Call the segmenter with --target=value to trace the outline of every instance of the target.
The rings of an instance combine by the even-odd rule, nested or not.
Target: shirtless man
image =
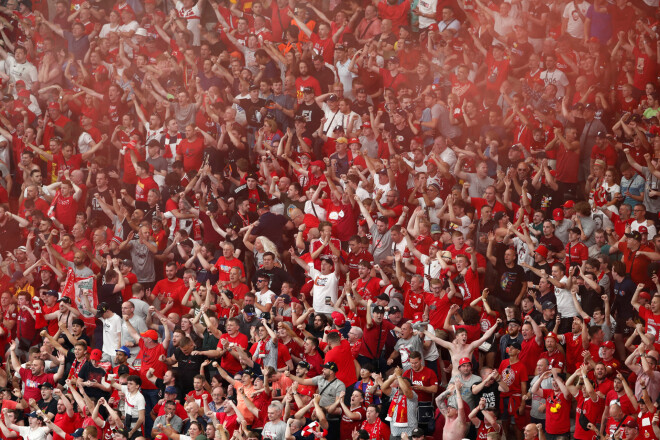
[[[448,387],[446,391],[439,395],[436,399],[436,404],[445,419],[445,423],[442,436],[443,440],[458,440],[464,438],[468,428],[468,420],[463,409],[464,403],[461,396],[462,381],[457,381]],[[452,403],[448,405],[445,400],[452,392],[455,393],[455,399],[452,399]]]
[[[498,329],[502,322],[502,320],[498,319],[495,325],[490,328],[483,334],[481,338],[467,345],[467,332],[463,329],[458,329],[455,334],[454,340],[450,342],[441,339],[437,337],[432,333],[428,331],[424,332],[427,338],[449,351],[451,356],[452,366],[452,377],[459,374],[459,360],[466,357],[471,358],[473,352],[477,348],[484,342],[490,338],[494,332]]]

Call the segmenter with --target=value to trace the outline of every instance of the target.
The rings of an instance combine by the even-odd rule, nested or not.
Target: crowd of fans
[[[1,439],[130,440],[407,440],[418,439],[541,440],[660,439],[660,233],[660,68],[659,0],[197,0],[4,0],[0,9],[0,357]]]

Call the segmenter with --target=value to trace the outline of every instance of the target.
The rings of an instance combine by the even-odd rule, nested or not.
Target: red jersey
[[[549,363],[550,368],[555,368],[559,369],[563,371],[565,367],[565,359],[563,353],[557,349],[551,353],[545,351],[541,354],[540,358],[547,359]]]
[[[521,346],[521,350],[519,354],[519,358],[522,363],[524,363],[528,373],[533,376],[536,369],[536,364],[544,350],[543,345],[538,343],[535,336],[534,336],[528,340],[523,339]]]
[[[654,314],[648,309],[644,307],[640,307],[638,313],[640,318],[642,318],[645,322],[645,333],[652,333],[655,337],[655,342],[660,342],[660,314]]]
[[[214,266],[218,269],[219,281],[229,281],[229,274],[232,268],[236,267],[241,270],[241,276],[245,278],[245,272],[243,263],[237,258],[233,258],[229,260],[222,256],[216,261]]]
[[[424,300],[427,293],[422,290],[418,292],[413,292],[409,282],[405,282],[402,288],[404,291],[404,310],[403,317],[406,319],[414,319],[416,314],[424,312],[425,304]]]
[[[595,425],[601,421],[603,412],[605,408],[605,399],[597,397],[595,401],[588,397],[585,397],[582,389],[577,396],[576,419],[577,421],[582,413],[589,421]],[[581,427],[580,423],[576,423],[575,426],[574,438],[578,440],[593,440],[594,436],[593,431],[585,430]]]
[[[565,251],[566,255],[564,265],[565,263],[566,268],[569,268],[571,264],[576,264],[581,266],[583,262],[587,260],[589,256],[587,246],[580,242],[573,244],[568,242],[565,247]]]
[[[498,370],[502,377],[502,378],[509,388],[509,391],[505,393],[501,393],[501,397],[508,397],[521,394],[521,386],[522,382],[527,382],[529,376],[525,365],[519,361],[513,364],[510,363],[510,359],[502,361]]]
[[[404,370],[403,377],[410,378],[413,386],[418,385],[428,387],[438,385],[438,381],[436,373],[428,367],[423,367],[421,371],[417,372],[412,369]],[[423,391],[416,391],[420,402],[431,402],[433,397],[430,393]]]
[[[571,405],[570,403],[561,392],[555,393],[553,390],[543,389],[543,396],[546,402],[545,413],[546,411],[546,432],[555,435],[565,434],[570,432],[570,421]]]
[[[362,424],[360,428],[366,430],[369,434],[370,440],[390,440],[390,429],[388,425],[379,418],[377,418],[374,424],[370,424],[365,420]]]
[[[202,164],[204,149],[204,139],[198,135],[194,140],[184,139],[180,142],[176,149],[177,155],[182,157],[184,169],[187,172],[200,169]]]
[[[218,345],[218,349],[223,349],[222,341],[228,341],[228,346],[226,347],[237,346],[247,350],[248,345],[248,340],[247,336],[239,332],[234,338],[227,333],[223,334],[220,339]],[[241,365],[235,357],[231,353],[226,353],[221,359],[221,367],[230,374],[233,375],[242,369]]]
[[[157,184],[152,177],[148,177],[144,178],[138,178],[135,191],[135,202],[147,202],[148,192],[153,189],[159,189]]]
[[[157,282],[152,290],[152,294],[157,297],[162,295],[165,298],[160,302],[164,308],[170,298],[174,299],[174,306],[170,309],[170,313],[177,313],[181,316],[183,308],[181,304],[181,300],[185,294],[187,289],[183,280],[177,277],[173,282],[166,278]]]

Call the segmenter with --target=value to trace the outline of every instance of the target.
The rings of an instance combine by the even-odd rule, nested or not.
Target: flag
[[[74,273],[73,269],[69,267],[64,287],[62,291],[62,295],[70,298],[72,303],[78,310],[81,314],[81,318],[89,329],[96,326],[95,320],[98,303],[95,278],[93,276],[87,277],[77,277]]]

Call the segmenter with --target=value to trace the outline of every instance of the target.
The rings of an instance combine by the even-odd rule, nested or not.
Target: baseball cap
[[[298,366],[302,368],[309,369],[307,370],[311,369],[311,365],[307,362],[303,360],[298,363]]]
[[[84,428],[77,428],[71,435],[72,437],[77,438],[82,437],[84,430]]]
[[[411,434],[412,437],[424,437],[425,435],[424,431],[420,428],[414,428]]]
[[[630,233],[626,233],[625,235],[626,237],[631,238],[638,241],[641,241],[642,237],[640,232],[638,231],[631,231]]]
[[[245,306],[244,306],[243,310],[245,314],[249,316],[253,316],[256,314],[254,305],[249,304]]]
[[[389,315],[395,314],[397,313],[401,313],[401,309],[397,306],[391,306],[389,310]]]
[[[459,367],[463,365],[468,363],[470,364],[472,363],[470,359],[466,357],[462,358],[461,358],[459,362]]]
[[[327,99],[329,101],[333,102],[338,100],[338,96],[335,94],[330,94]]]
[[[520,350],[521,350],[521,343],[516,340],[513,340],[509,342],[508,347],[513,348]]]
[[[626,424],[625,422],[624,427],[629,428],[638,429],[638,424],[635,420],[631,419]]]
[[[115,348],[115,352],[120,352],[124,353],[127,357],[130,357],[131,353],[130,354],[130,349],[126,346],[121,346],[120,348],[116,349]]]
[[[93,349],[90,355],[90,360],[99,361],[101,360],[102,356],[102,351],[98,349]]]
[[[648,228],[645,226],[639,226],[638,228],[638,232],[641,234],[648,234]]]
[[[558,208],[557,208],[553,210],[553,215],[552,213],[553,220],[557,221],[558,222],[564,220],[564,214],[562,209]]]
[[[606,341],[601,344],[601,346],[602,348],[615,349],[615,346],[613,342],[611,341]]]
[[[164,391],[165,393],[172,394],[178,394],[178,390],[177,389],[175,386],[167,386]]]
[[[573,200],[568,200],[561,206],[564,208],[573,208],[575,204]]]
[[[48,104],[48,108],[51,109],[61,110],[60,109],[60,104],[57,102],[51,102]]]
[[[391,56],[388,60],[388,62],[395,62],[393,63],[399,64],[399,60],[398,57],[395,56]]]
[[[606,138],[607,134],[607,132],[605,131],[599,131],[596,135],[596,137],[601,138]]]
[[[317,166],[322,169],[320,170],[325,170],[325,164],[323,161],[319,160],[315,160],[310,163],[310,166]]]
[[[105,312],[109,310],[109,305],[105,302],[101,302],[97,307],[97,317],[102,316]]]
[[[307,87],[303,88],[303,93],[314,93],[314,89],[311,87]]]
[[[119,365],[117,371],[117,375],[120,376],[125,375],[130,373],[129,367],[126,365]]]
[[[259,90],[259,86],[255,84],[253,84],[249,86],[249,91],[258,90]]]
[[[140,336],[154,340],[158,340],[158,334],[155,330],[151,329],[145,332],[141,333],[141,335]]]
[[[499,221],[507,214],[503,211],[499,211],[495,213],[493,217],[495,221]]]
[[[349,144],[355,144],[353,143],[360,144],[360,142],[358,138],[352,137],[354,138],[350,138],[348,141]]]
[[[336,139],[336,143],[344,143],[344,144],[348,143],[348,141],[346,137],[340,137]]]
[[[521,321],[520,320],[516,318],[512,318],[512,319],[507,320],[507,324],[515,324],[520,326],[521,325]]]
[[[385,312],[385,310],[383,306],[375,306],[373,309],[372,313],[384,314]]]
[[[59,297],[59,293],[55,290],[49,290],[43,293],[46,295],[48,295],[53,296],[57,298]]]
[[[331,370],[332,371],[336,373],[337,371],[338,373],[338,367],[336,363],[334,362],[328,362],[324,364],[323,363],[322,368]]]
[[[37,387],[41,388],[39,389],[46,388],[54,389],[54,385],[49,382],[44,382]]]
[[[556,304],[550,301],[545,301],[542,305],[542,309],[554,309],[556,308]]]
[[[335,312],[332,312],[331,317],[333,321],[336,326],[340,327],[344,325],[346,321],[345,316],[341,313],[337,311],[333,311]]]
[[[652,298],[649,292],[644,291],[639,293],[639,298],[644,299],[647,301],[651,301]]]

